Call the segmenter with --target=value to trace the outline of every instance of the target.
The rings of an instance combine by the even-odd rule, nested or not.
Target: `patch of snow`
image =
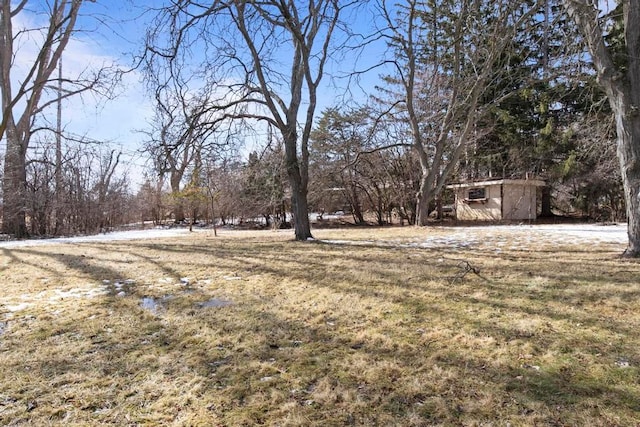
[[[95,288],[74,288],[66,291],[60,290],[56,290],[54,291],[56,295],[48,299],[51,301],[55,301],[60,299],[71,298],[91,298],[108,294],[108,293],[105,289]]]
[[[12,248],[13,247],[24,247],[37,246],[49,244],[66,243],[108,242],[113,241],[121,241],[143,239],[165,238],[189,235],[189,230],[181,228],[172,228],[170,229],[160,228],[155,229],[141,230],[133,230],[114,232],[102,234],[86,236],[69,237],[45,239],[19,240],[9,241],[0,241],[0,247]],[[195,230],[192,232],[201,232],[202,230]]]
[[[11,312],[15,312],[24,310],[31,306],[33,304],[27,303],[19,303],[21,304],[11,305],[4,305],[4,308]]]
[[[611,244],[625,244],[628,240],[626,225],[568,224],[543,224],[541,225],[506,225],[455,227],[434,227],[438,234],[419,239],[375,241],[322,240],[323,242],[336,245],[375,245],[385,247],[411,247],[429,249],[445,248],[451,250],[486,249],[490,248],[496,251],[506,248],[513,250],[528,250],[532,245],[539,244],[549,245],[606,243]]]
[[[526,369],[531,369],[536,371],[540,371],[541,369],[541,367],[537,365],[533,365],[525,364],[521,366]]]
[[[319,240],[322,242],[331,244],[336,245],[342,245],[359,246],[363,246],[379,244],[381,242],[367,241],[361,241],[339,240]]]
[[[632,366],[627,358],[620,358],[614,363],[620,368],[628,368]]]

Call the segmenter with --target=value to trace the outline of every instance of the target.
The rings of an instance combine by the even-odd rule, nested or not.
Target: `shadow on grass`
[[[214,270],[222,274],[239,272],[247,281],[258,275],[268,275],[274,288],[284,283],[300,294],[289,312],[282,295],[260,288],[228,307],[198,309],[189,295],[181,295],[159,316],[144,311],[134,299],[103,298],[100,303],[111,312],[98,319],[113,329],[126,329],[126,341],[95,324],[53,324],[42,331],[43,344],[54,348],[78,334],[80,341],[71,353],[54,353],[47,361],[31,361],[29,375],[49,378],[48,403],[52,409],[66,406],[57,389],[75,380],[102,386],[88,386],[74,404],[76,421],[127,422],[123,411],[137,421],[176,422],[176,410],[194,413],[192,422],[244,425],[278,423],[299,419],[298,425],[458,425],[510,421],[530,425],[579,425],[590,420],[596,425],[615,425],[616,415],[622,416],[620,426],[640,413],[636,366],[619,370],[613,362],[639,344],[635,324],[602,316],[596,309],[599,302],[611,297],[611,285],[622,301],[637,299],[640,291],[630,283],[611,284],[604,273],[575,275],[584,260],[563,260],[561,270],[551,272],[541,267],[544,257],[508,259],[508,275],[487,254],[472,257],[485,277],[470,274],[452,282],[460,272],[459,263],[471,255],[418,249],[387,249],[366,245],[353,247],[249,240],[241,242],[212,241],[210,245],[182,243],[139,243],[128,245],[82,245],[97,256],[68,255],[21,249],[9,250],[10,262],[27,262],[31,256],[47,257],[79,275],[98,281],[127,275],[127,264],[121,268],[101,266],[100,255],[119,253],[132,263],[142,263],[157,275],[188,276],[191,270]],[[314,298],[320,290],[355,303],[352,307],[318,306],[304,298]],[[548,283],[534,288],[527,287],[530,271]],[[8,370],[22,372],[28,360],[15,360]],[[43,405],[24,417],[53,415]],[[574,338],[571,324],[594,329]],[[628,340],[611,348],[607,342],[618,336]],[[67,274],[53,268],[30,263],[53,274]],[[217,297],[204,290],[197,298]],[[244,287],[246,282],[233,282],[234,287]],[[375,312],[377,303],[385,309]]]

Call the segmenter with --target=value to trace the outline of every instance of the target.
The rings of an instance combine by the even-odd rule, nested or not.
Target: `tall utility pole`
[[[62,56],[60,56],[58,63],[57,107],[56,142],[55,181],[55,205],[54,214],[55,218],[54,235],[58,235],[62,229],[62,200],[63,202],[62,193],[62,109]]]
[[[0,0],[0,72],[0,92],[2,100],[3,117],[0,126],[0,134],[4,137],[6,144],[4,155],[4,173],[2,183],[2,191],[4,195],[2,217],[2,232],[19,238],[28,237],[27,222],[27,156],[35,129],[34,120],[49,103],[44,93],[59,62],[60,56],[77,30],[76,25],[80,9],[86,0],[62,0],[39,2]],[[34,42],[36,49],[31,62],[26,64],[27,76],[12,93],[12,81],[18,81],[18,76],[23,74],[14,59],[21,48],[28,48],[24,43],[28,37]],[[33,11],[32,6],[46,17],[43,27],[35,26],[14,31],[13,25],[18,21],[23,22],[22,18]],[[74,90],[66,97],[94,89],[98,83],[96,79],[74,79]],[[38,33],[38,37],[29,36]]]

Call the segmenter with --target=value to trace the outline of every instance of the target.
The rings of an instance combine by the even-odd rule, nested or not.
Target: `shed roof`
[[[497,180],[491,180],[471,182],[459,183],[447,185],[447,188],[452,189],[475,187],[489,186],[493,185],[512,184],[517,185],[542,186],[546,185],[545,181],[537,179],[501,179]]]

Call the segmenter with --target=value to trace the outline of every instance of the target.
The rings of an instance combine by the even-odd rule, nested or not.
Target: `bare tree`
[[[110,150],[108,154],[104,154],[100,153],[99,164],[99,175],[94,187],[93,193],[97,196],[97,211],[96,215],[98,219],[98,229],[101,231],[107,230],[113,226],[113,222],[110,213],[110,209],[108,197],[113,188],[114,175],[118,166],[122,152],[114,150]]]
[[[346,5],[336,0],[315,0],[304,2],[270,0],[266,1],[235,0],[231,1],[218,1],[206,6],[194,1],[182,1],[175,5],[165,8],[155,28],[170,27],[166,49],[157,46],[165,35],[153,30],[149,36],[149,49],[155,56],[173,61],[180,54],[195,48],[197,42],[206,44],[202,51],[206,56],[197,72],[221,94],[211,108],[224,112],[225,117],[268,123],[280,132],[285,146],[285,165],[290,182],[296,240],[305,240],[311,237],[307,197],[308,171],[308,142],[313,123],[317,101],[317,93],[325,73],[325,66],[333,46],[334,33],[338,27],[340,13]]]
[[[26,201],[25,206],[31,217],[30,228],[30,233],[34,235],[45,235],[50,232],[50,227],[53,211],[55,207],[54,196],[56,187],[52,185],[55,172],[53,159],[49,159],[52,155],[52,150],[45,148],[37,160],[31,161],[27,160],[26,165],[27,166]]]
[[[103,146],[84,143],[76,143],[67,145],[62,160],[62,175],[59,182],[54,182],[56,149],[52,145],[40,147],[41,152],[27,160],[27,186],[28,190],[27,209],[32,234],[47,235],[56,234],[84,234],[107,230],[131,222],[133,210],[130,205],[130,198],[127,176],[118,169],[121,153],[116,149],[107,149]],[[54,192],[60,194],[59,204],[55,204]]]
[[[227,159],[216,159],[216,162],[209,158],[205,164],[206,170],[207,191],[209,195],[211,204],[211,215],[214,223],[218,217],[222,225],[225,225],[240,213],[242,202],[241,198],[243,178],[241,162],[236,159],[231,158]]]
[[[176,202],[173,210],[175,222],[183,221],[185,217],[183,207],[178,196],[182,188],[181,186],[186,172],[202,149],[202,141],[194,135],[195,128],[187,123],[189,119],[188,113],[185,109],[186,105],[182,97],[182,102],[174,103],[162,98],[162,93],[156,93],[156,115],[154,124],[156,128],[151,135],[152,139],[146,145],[146,149],[152,157],[156,171],[161,176],[168,175],[171,192]]]
[[[605,19],[603,11],[599,10],[591,0],[565,0],[564,4],[568,12],[573,18],[582,33],[598,76],[598,81],[606,94],[616,119],[617,149],[625,195],[629,242],[624,256],[633,257],[640,257],[640,113],[640,42],[640,2],[633,0],[618,0],[618,8]],[[608,24],[617,23],[622,24],[623,32],[622,39],[607,42],[606,37],[615,26]],[[616,61],[617,56],[622,61]]]
[[[426,225],[431,201],[440,192],[456,166],[465,146],[472,137],[478,117],[482,114],[481,98],[491,79],[501,53],[523,22],[536,11],[535,7],[525,8],[521,3],[506,0],[487,2],[472,0],[457,2],[449,0],[408,0],[398,5],[382,0],[378,5],[387,27],[383,31],[394,54],[393,64],[396,72],[388,80],[400,87],[397,99],[391,99],[400,107],[394,111],[407,122],[414,149],[419,159],[422,173],[417,199],[417,225]]]
[[[198,158],[220,155],[234,145],[234,133],[233,128],[224,115],[212,106],[216,102],[211,98],[216,96],[215,87],[197,81],[197,76],[188,75],[188,67],[177,58],[164,63],[160,68],[152,59],[147,63],[149,74],[148,87],[154,95],[156,111],[152,123],[152,129],[148,134],[149,138],[144,149],[151,155],[157,173],[163,176],[168,175],[172,196],[174,200],[174,218],[177,222],[185,220],[184,211],[179,194],[182,190],[183,182],[187,172],[194,167]]]
[[[0,85],[2,108],[2,121],[0,125],[0,139],[6,139],[7,148],[5,153],[3,191],[3,231],[21,237],[27,235],[25,210],[26,184],[26,157],[32,135],[36,130],[37,117],[48,107],[63,99],[97,88],[103,77],[101,70],[94,74],[81,76],[75,79],[57,79],[65,88],[59,91],[54,99],[45,97],[45,91],[57,80],[51,77],[58,64],[62,54],[76,30],[77,17],[84,2],[94,0],[56,0],[48,3],[41,11],[47,15],[47,21],[42,28],[14,28],[14,23],[18,16],[34,3],[24,0],[17,2],[9,0],[0,0]],[[27,37],[32,43],[38,43],[36,56],[26,70],[20,70],[16,64],[17,52]]]

